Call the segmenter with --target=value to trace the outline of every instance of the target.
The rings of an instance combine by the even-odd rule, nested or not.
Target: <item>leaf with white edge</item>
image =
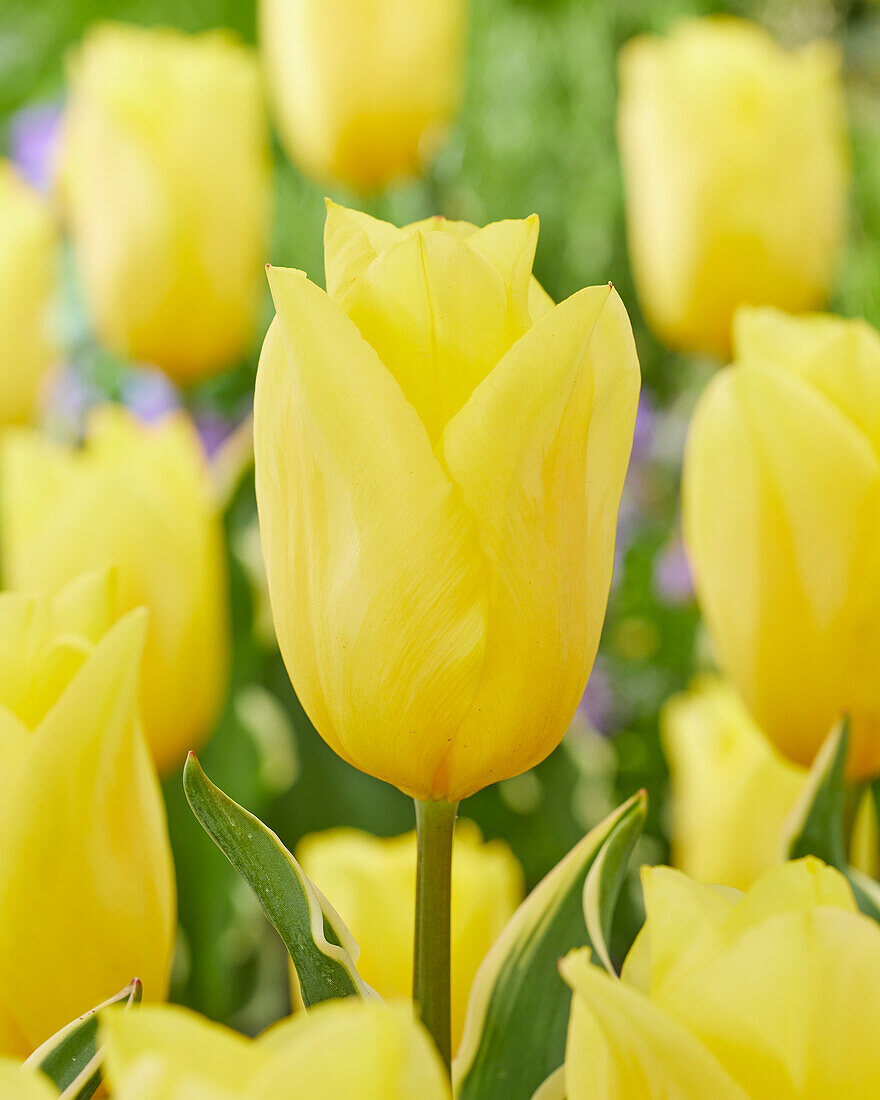
[[[98,1012],[112,1005],[121,1005],[126,1009],[139,1003],[142,997],[142,984],[135,978],[123,990],[67,1025],[44,1043],[31,1054],[25,1064],[41,1071],[60,1090],[62,1100],[88,1100],[94,1095],[102,1081],[101,1051],[97,1044],[98,1030]]]
[[[377,995],[362,979],[355,968],[358,947],[339,915],[308,877],[274,832],[226,795],[207,778],[194,755],[190,752],[184,768],[183,780],[186,797],[197,819],[255,894],[265,914],[284,942],[297,975],[302,1002],[306,1008],[325,1000],[357,995],[374,999]]]
[[[452,1069],[457,1100],[531,1100],[535,1092],[545,1087],[547,1097],[557,1096],[558,1079],[551,1078],[563,1063],[571,996],[558,971],[559,960],[575,947],[594,946],[587,929],[583,897],[586,877],[607,843],[612,845],[595,884],[598,927],[607,930],[611,906],[619,888],[609,880],[625,875],[624,854],[629,852],[644,824],[648,798],[640,791],[586,835],[528,896],[506,926],[478,970],[471,991],[463,1037]],[[600,876],[610,876],[604,884]]]
[[[810,855],[815,856],[844,874],[849,881],[858,907],[866,915],[880,922],[880,885],[859,870],[850,866],[847,854],[844,822],[847,796],[845,770],[848,741],[848,723],[845,718],[835,726],[815,759],[805,788],[793,812],[789,828],[788,859],[796,859]]]

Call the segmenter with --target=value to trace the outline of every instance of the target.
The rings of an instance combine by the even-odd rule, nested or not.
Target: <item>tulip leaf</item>
[[[101,1051],[98,1045],[98,1013],[109,1006],[120,1005],[127,1008],[140,1002],[142,995],[141,981],[135,979],[120,992],[67,1025],[44,1043],[28,1058],[26,1064],[38,1069],[54,1083],[61,1093],[63,1100],[90,1100],[102,1082]]]
[[[299,865],[274,832],[224,793],[207,778],[194,755],[190,753],[184,768],[184,791],[196,818],[252,889],[265,913],[286,946],[298,979],[303,1005],[307,1008],[324,1000],[357,995],[373,998],[377,995],[360,977],[355,966],[358,948],[343,922],[330,903],[307,877]]]
[[[880,922],[880,886],[866,875],[850,865],[847,854],[845,823],[847,796],[845,769],[848,740],[848,722],[845,718],[834,728],[814,761],[805,789],[794,811],[788,845],[788,859],[797,859],[811,854],[844,874],[850,883],[858,907],[866,915]]]
[[[571,996],[558,971],[558,961],[574,948],[588,945],[596,949],[587,922],[606,940],[613,909],[631,852],[644,824],[647,801],[645,793],[639,792],[586,835],[526,898],[482,963],[472,987],[464,1033],[453,1068],[457,1100],[530,1100],[535,1095],[558,1095],[559,1078],[553,1076],[563,1063]],[[598,862],[599,869],[587,892],[586,882],[589,873]],[[588,893],[589,918],[585,914],[584,893]]]

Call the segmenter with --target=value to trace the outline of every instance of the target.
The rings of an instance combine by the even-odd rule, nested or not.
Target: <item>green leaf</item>
[[[536,886],[514,915],[480,967],[472,987],[464,1033],[453,1068],[457,1100],[530,1100],[541,1087],[549,1097],[558,1093],[559,1077],[552,1077],[563,1063],[571,994],[558,972],[558,963],[571,949],[587,945],[597,948],[588,931],[585,913],[585,884],[592,866],[600,865],[589,890],[588,907],[590,924],[607,938],[613,908],[630,852],[644,824],[647,802],[645,792],[638,793],[596,827]]]
[[[120,1004],[127,1008],[140,1002],[142,995],[141,981],[135,979],[120,992],[60,1030],[30,1055],[25,1064],[37,1068],[53,1082],[62,1094],[63,1100],[90,1100],[102,1082],[101,1051],[97,1044],[98,1028],[98,1013],[109,1006]]]
[[[355,966],[358,948],[341,919],[332,906],[305,874],[274,832],[226,795],[207,778],[194,755],[190,752],[184,768],[183,783],[187,799],[197,819],[254,892],[263,910],[286,946],[298,978],[303,1004],[307,1008],[323,1000],[358,995],[371,998],[377,995],[360,977]]]
[[[815,856],[844,874],[849,881],[858,907],[866,915],[880,922],[880,885],[849,864],[844,823],[847,799],[845,768],[848,743],[848,722],[845,718],[835,726],[813,763],[806,786],[794,812],[788,849],[788,858],[797,859],[809,855]]]

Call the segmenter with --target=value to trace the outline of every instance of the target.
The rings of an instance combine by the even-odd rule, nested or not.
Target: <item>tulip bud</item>
[[[285,1100],[292,1095],[337,1100],[450,1100],[450,1093],[436,1049],[413,1017],[411,1006],[348,998],[324,1003],[278,1024],[253,1041],[180,1007],[150,1006],[128,1014],[112,1009],[103,1014],[101,1027],[107,1070],[114,1100],[152,1100],[202,1096],[236,1100]]]
[[[267,240],[270,196],[268,145],[256,62],[249,51],[221,32],[191,37],[174,30],[145,29],[109,24],[91,31],[73,59],[62,143],[60,188],[74,244],[80,283],[99,339],[121,356],[155,363],[183,383],[193,382],[236,361],[247,351],[254,333]]]
[[[665,39],[638,37],[624,47],[620,60],[619,139],[626,186],[628,237],[635,279],[646,318],[662,339],[677,347],[726,355],[730,346],[730,322],[739,304],[774,305],[794,312],[817,307],[827,298],[845,228],[848,173],[839,53],[830,42],[818,41],[794,51],[782,50],[760,26],[729,17],[682,21]]]
[[[161,773],[177,765],[186,751],[199,745],[213,727],[225,694],[229,656],[226,569],[222,527],[211,493],[205,460],[197,434],[185,414],[171,414],[154,426],[143,426],[119,407],[105,406],[93,413],[84,449],[68,448],[32,431],[16,430],[4,441],[0,486],[2,569],[7,588],[53,593],[84,570],[111,565],[117,567],[119,611],[146,605],[151,615],[143,664],[141,701],[146,735]]]
[[[346,0],[261,0],[259,9],[261,49],[280,135],[289,156],[311,176],[334,179],[359,189],[377,189],[397,177],[415,173],[433,155],[457,110],[461,94],[466,15],[466,0],[375,0],[368,4]]]
[[[698,594],[719,663],[743,697],[761,730],[792,760],[808,767],[840,715],[850,714],[849,770],[853,776],[868,777],[880,771],[880,586],[880,335],[864,322],[825,317],[794,318],[766,309],[740,311],[735,325],[736,363],[715,378],[702,396],[691,423],[683,473],[684,532]]]
[[[617,509],[632,440],[639,383],[638,363],[626,310],[611,286],[589,287],[554,308],[531,278],[538,219],[495,223],[482,229],[438,219],[401,229],[331,204],[325,234],[326,294],[295,270],[270,269],[277,314],[263,346],[256,388],[255,461],[261,532],[277,638],[294,687],[316,729],[344,759],[416,797],[455,800],[535,765],[558,744],[576,711],[596,652],[610,584]]]
[[[23,1066],[9,1059],[0,1059],[0,1100],[57,1100],[59,1094],[46,1077],[37,1070]]]
[[[11,166],[0,160],[0,334],[0,424],[28,422],[34,416],[43,379],[54,358],[55,348],[51,333],[50,304],[56,281],[57,235],[54,219],[44,199],[20,179]]]
[[[811,857],[769,871],[746,893],[703,886],[668,868],[644,868],[643,881],[647,921],[626,958],[620,979],[591,964],[588,950],[570,954],[561,968],[573,991],[566,1057],[565,1082],[569,1100],[600,1096],[605,1100],[633,1100],[637,1097],[675,1097],[684,1100],[769,1100],[786,1096],[805,1100],[875,1096],[880,1085],[880,1049],[874,1038],[880,1025],[880,994],[875,977],[880,963],[880,926],[858,912],[846,878]]]
[[[361,949],[357,962],[359,974],[383,997],[409,996],[412,988],[413,952],[413,914],[415,902],[416,840],[414,832],[385,840],[353,829],[337,829],[304,837],[297,849],[297,857],[306,873],[337,909]],[[479,965],[523,898],[522,870],[506,843],[498,840],[483,844],[477,827],[465,820],[457,826],[452,875],[452,1024],[453,1046],[458,1045],[471,985]]]
[[[138,675],[146,628],[144,611],[130,612],[114,623],[115,594],[108,574],[84,574],[51,599],[8,593],[0,596],[0,762],[0,1052],[23,1057],[70,1021],[116,992],[138,974],[148,998],[162,999],[166,992],[175,925],[173,873],[161,795],[140,727],[137,708]]]

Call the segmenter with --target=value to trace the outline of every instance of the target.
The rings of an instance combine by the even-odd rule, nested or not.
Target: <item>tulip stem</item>
[[[450,925],[451,921],[451,871],[453,838],[457,804],[439,800],[425,801],[415,800],[418,843],[413,980],[413,999],[417,1006],[421,1020],[432,1036],[447,1070],[451,1068]]]

